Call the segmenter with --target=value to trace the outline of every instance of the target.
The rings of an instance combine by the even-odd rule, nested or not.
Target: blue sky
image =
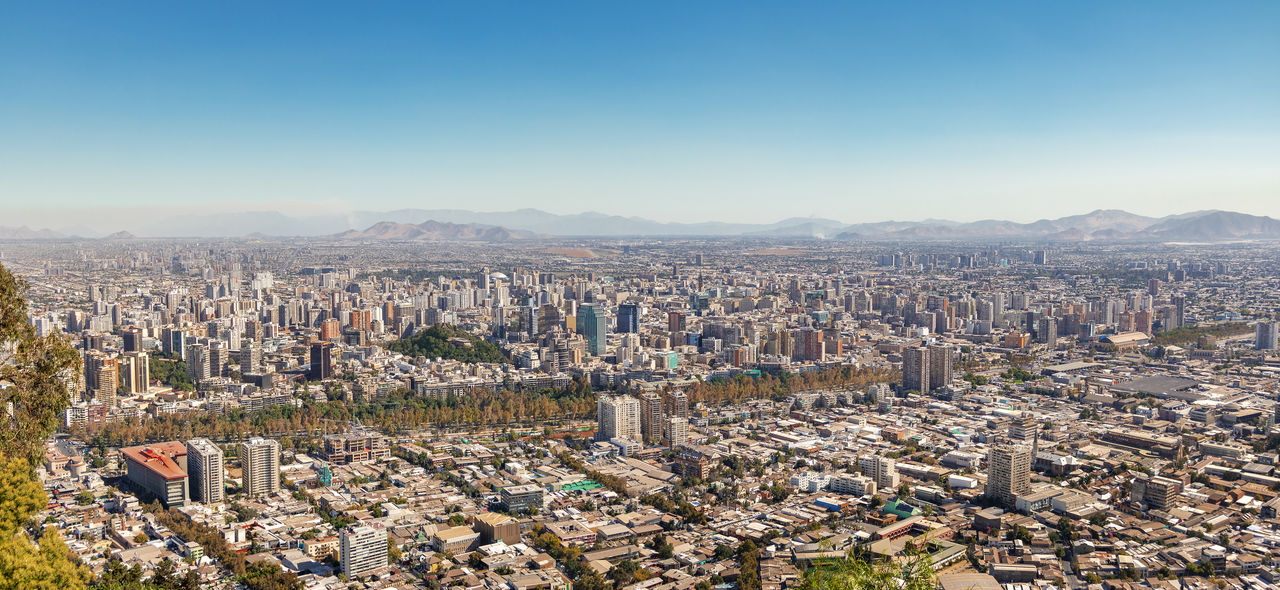
[[[89,212],[188,208],[317,210],[421,208],[510,209],[531,206],[562,213],[590,210],[671,220],[767,221],[811,214],[850,222],[932,217],[1036,219],[1112,207],[1153,215],[1216,207],[1280,215],[1280,2],[1055,2],[749,3],[737,2],[512,2],[7,3],[0,12],[0,200],[13,220],[40,224]]]

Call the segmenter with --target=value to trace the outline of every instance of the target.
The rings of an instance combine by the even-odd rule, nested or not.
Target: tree
[[[85,506],[89,505],[94,502],[95,498],[94,494],[88,490],[77,493],[75,496],[76,505]]]
[[[0,264],[0,408],[8,408],[7,412],[0,413],[0,454],[15,459],[25,459],[33,470],[40,462],[45,438],[55,430],[70,398],[68,381],[79,381],[81,363],[79,355],[63,334],[57,332],[43,337],[38,336],[28,317],[27,304],[23,295],[28,285]]]
[[[919,555],[902,562],[872,562],[848,556],[842,559],[821,562],[806,572],[803,588],[807,590],[879,590],[889,588],[900,590],[933,590],[935,586],[935,571],[927,555]]]
[[[87,572],[72,556],[55,527],[48,527],[42,531],[29,529],[27,524],[46,503],[46,496],[32,474],[43,452],[44,439],[56,428],[58,419],[68,404],[69,394],[65,379],[79,379],[80,357],[61,334],[38,337],[27,316],[27,306],[23,294],[27,284],[0,265],[0,407],[8,410],[0,413],[0,589],[82,589],[88,578]]]
[[[45,504],[45,496],[41,487],[32,476],[32,469],[25,458],[8,458],[0,453],[0,590],[17,589],[51,590],[67,588],[74,589],[84,588],[89,574],[72,556],[55,527],[48,527],[35,539],[26,532],[25,525]]]

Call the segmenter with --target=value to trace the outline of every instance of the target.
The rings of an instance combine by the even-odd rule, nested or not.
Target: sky
[[[178,211],[280,210],[293,213],[445,208],[497,211],[533,207],[557,213],[596,211],[671,221],[768,222],[799,215],[854,222],[934,218],[1034,220],[1114,207],[1152,216],[1213,208],[1280,216],[1280,2],[662,2],[468,2],[9,2],[0,12],[0,225],[62,226],[127,221]]]

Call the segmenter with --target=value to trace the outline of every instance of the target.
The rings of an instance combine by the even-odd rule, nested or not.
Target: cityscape
[[[382,3],[367,6],[324,2],[297,5],[13,6],[0,21],[0,95],[0,540],[0,590],[1280,590],[1280,85],[1276,3],[877,4],[871,3]]]

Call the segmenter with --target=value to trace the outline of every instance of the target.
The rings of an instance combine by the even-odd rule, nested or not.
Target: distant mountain
[[[1215,241],[1249,239],[1280,239],[1280,221],[1270,217],[1223,211],[1207,211],[1188,216],[1179,216],[1164,220],[1145,229],[1142,235],[1162,241]]]
[[[1113,209],[1023,223],[994,219],[964,222],[937,219],[852,223],[817,217],[793,217],[770,223],[670,222],[592,212],[563,215],[530,208],[503,212],[480,212],[457,209],[404,209],[384,212],[358,211],[340,214],[295,215],[274,211],[228,212],[171,216],[137,230],[138,235],[148,237],[304,237],[395,240],[477,240],[500,241],[528,239],[545,236],[613,238],[636,237],[734,237],[772,239],[828,239],[858,241],[1018,240],[1053,242],[1104,240],[1111,241],[1217,241],[1251,239],[1280,239],[1280,222],[1272,218],[1225,211],[1200,211],[1154,218]],[[58,239],[75,237],[67,232],[0,227],[0,239]],[[129,239],[122,234],[113,234],[109,239]]]
[[[15,240],[50,239],[61,239],[72,237],[46,228],[45,229],[33,230],[26,226],[12,227],[0,226],[0,239]]]
[[[137,236],[127,231],[119,231],[106,236],[100,239],[105,240],[132,240],[137,239]]]
[[[429,220],[417,225],[385,221],[376,223],[364,230],[351,230],[333,235],[331,238],[352,241],[425,241],[440,240],[502,242],[534,238],[535,235],[529,232],[511,230],[501,227],[470,224],[459,224]]]

